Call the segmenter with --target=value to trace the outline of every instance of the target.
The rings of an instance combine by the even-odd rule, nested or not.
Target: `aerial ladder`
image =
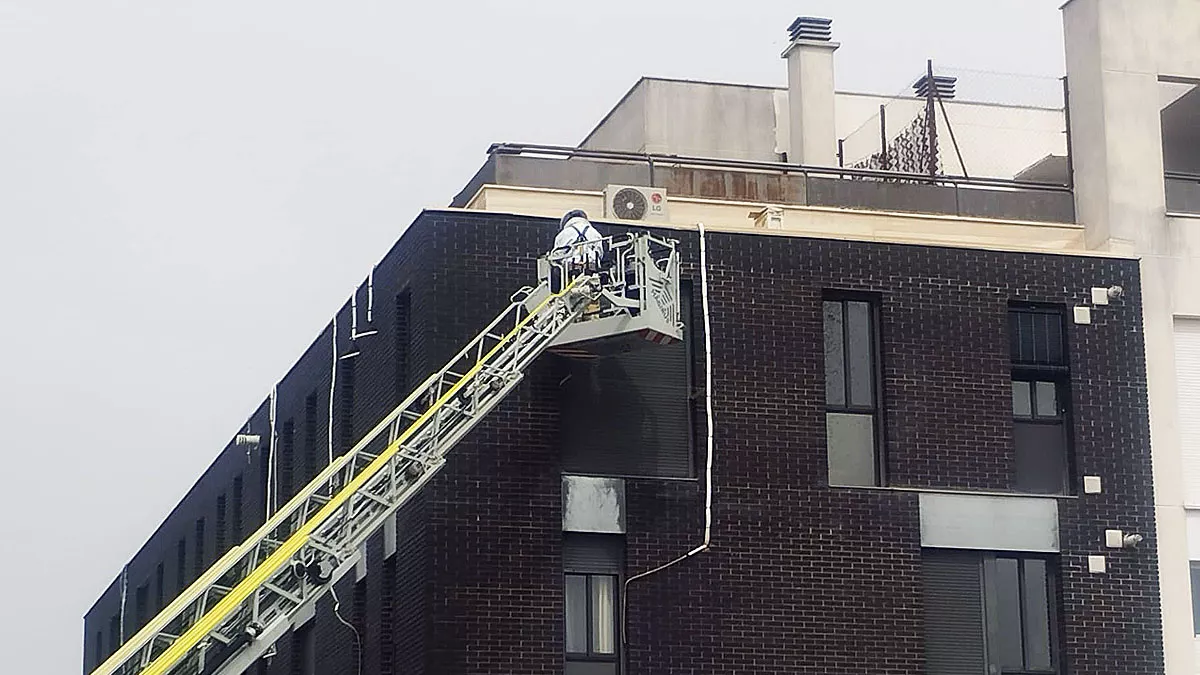
[[[90,675],[240,675],[271,650],[276,642],[343,576],[358,564],[366,540],[443,468],[449,450],[517,386],[527,368],[542,352],[551,351],[575,358],[593,357],[681,339],[678,242],[648,234],[626,234],[578,246],[602,247],[600,263],[578,264],[588,257],[580,250],[543,256],[537,262],[539,285],[520,289],[505,309],[441,369],[430,376],[344,455],[338,457],[242,543],[226,553],[96,669]]]

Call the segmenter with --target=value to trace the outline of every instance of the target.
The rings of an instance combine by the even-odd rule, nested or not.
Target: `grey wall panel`
[[[1050,498],[934,493],[921,493],[920,501],[921,546],[926,547],[1010,551],[1059,552],[1058,509],[1056,499]]]

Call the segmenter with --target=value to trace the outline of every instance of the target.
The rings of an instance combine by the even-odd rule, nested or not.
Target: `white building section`
[[[1089,248],[1139,255],[1142,262],[1144,320],[1166,673],[1172,675],[1200,674],[1200,640],[1196,640],[1192,604],[1200,589],[1191,586],[1189,568],[1200,547],[1187,533],[1200,501],[1200,460],[1195,426],[1200,416],[1200,378],[1196,377],[1200,306],[1200,210],[1188,198],[1198,184],[1190,158],[1200,156],[1200,96],[1194,86],[1200,82],[1200,3],[1195,0],[1069,0],[1063,8],[1077,220],[1086,227]]]

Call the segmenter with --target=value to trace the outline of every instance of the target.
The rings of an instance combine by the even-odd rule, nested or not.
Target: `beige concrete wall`
[[[1187,513],[1193,505],[1185,487],[1184,476],[1198,467],[1185,466],[1179,431],[1180,415],[1200,415],[1200,411],[1180,410],[1174,356],[1173,317],[1200,314],[1200,220],[1166,217],[1160,119],[1159,76],[1200,78],[1200,0],[1072,0],[1063,7],[1068,77],[1070,86],[1073,155],[1078,220],[1087,226],[1089,245],[1099,249],[1131,251],[1142,257],[1144,314],[1160,574],[1167,675],[1200,674],[1200,646],[1193,634],[1188,565]]]
[[[645,152],[647,127],[646,117],[647,105],[647,92],[650,80],[643,78],[636,83],[620,102],[615,106],[579,146],[590,149],[617,150],[635,152]]]
[[[794,236],[964,247],[994,250],[1030,250],[1076,254],[1095,254],[1084,247],[1084,228],[1073,224],[1050,224],[944,216],[787,205],[775,205],[782,213],[780,228],[768,230],[755,226],[755,217],[766,207],[763,203],[671,197],[668,206],[669,220],[661,226],[693,230],[699,221],[714,230],[735,231],[768,236]],[[599,215],[604,213],[603,194],[597,191],[578,191],[489,185],[484,187],[468,205],[467,209],[557,218],[568,209],[582,208],[598,222],[603,222]]]
[[[780,160],[779,150],[790,146],[790,106],[785,88],[655,79],[642,79],[581,144],[587,148],[688,155],[772,162]],[[950,100],[945,109],[960,146],[969,176],[1011,177],[1047,155],[1066,155],[1065,125],[1062,110],[1003,106]],[[827,149],[836,150],[837,137],[846,139],[845,153],[848,164],[878,151],[878,105],[887,104],[889,137],[901,132],[925,105],[922,99],[839,92],[834,99],[834,137]],[[943,163],[948,173],[961,173],[947,134],[943,133]],[[939,111],[939,124],[945,129],[946,119]],[[823,164],[837,164],[831,154]]]
[[[745,87],[662,80],[650,80],[647,119],[647,152],[765,161],[777,161],[775,130],[774,88],[764,87]]]

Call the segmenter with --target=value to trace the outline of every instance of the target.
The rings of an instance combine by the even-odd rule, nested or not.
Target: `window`
[[[367,581],[365,577],[356,581],[353,588],[352,609],[352,618],[351,622],[357,632],[357,637],[355,641],[356,659],[359,664],[363,663],[366,657],[365,651],[371,637],[368,633],[367,610]]]
[[[203,573],[205,569],[205,557],[204,553],[205,543],[205,522],[203,518],[195,520],[195,536],[194,559],[194,578],[199,578]]]
[[[922,558],[926,633],[925,642],[926,672],[930,675],[957,675],[964,672],[985,672],[1016,675],[1057,672],[1055,580],[1053,559],[1044,556],[1003,553],[997,554],[968,551],[925,550]]]
[[[615,575],[583,574],[567,574],[565,578],[566,598],[566,650],[568,659],[577,658],[592,659],[615,658],[616,650],[615,632],[616,628],[616,579]]]
[[[395,617],[398,613],[396,609],[397,559],[400,555],[394,554],[384,559],[378,602],[379,610],[379,625],[384,627],[397,625]],[[397,630],[381,630],[376,641],[378,646],[379,662],[379,675],[396,675],[396,636]]]
[[[1190,561],[1190,578],[1192,605],[1194,635],[1200,635],[1200,561]]]
[[[148,619],[148,585],[142,584],[135,590],[135,630],[140,629]]]
[[[94,643],[93,647],[94,653],[94,657],[93,670],[101,664],[102,664],[106,657],[104,650],[103,639],[103,631],[96,631],[94,638]]]
[[[685,326],[683,340],[669,345],[656,345],[594,359],[573,359],[559,357],[560,374],[556,377],[561,395],[560,435],[563,471],[571,474],[668,478],[691,478],[694,474],[691,331],[692,292],[690,283],[683,281],[680,288],[681,318]]]
[[[1165,176],[1165,203],[1168,214],[1200,214],[1200,141],[1195,134],[1194,111],[1200,100],[1200,80],[1171,77],[1160,77],[1158,84],[1159,92],[1163,168]]]
[[[157,564],[155,579],[155,610],[159,611],[165,607],[165,565],[161,562]]]
[[[259,446],[258,486],[260,490],[259,494],[263,496],[264,512],[264,520],[270,517],[270,497],[273,493],[271,481],[277,478],[273,471],[273,452],[276,439],[274,434],[268,434],[267,442]]]
[[[355,368],[356,359],[348,359],[339,362],[340,366],[338,377],[339,383],[339,430],[341,451],[342,455],[351,448],[356,440],[354,426],[355,390],[356,373]]]
[[[624,555],[623,537],[616,535],[583,534],[569,533],[564,540],[564,646],[567,675],[615,675],[618,671],[619,634],[618,629],[618,595]]]
[[[289,419],[283,423],[281,433],[282,438],[280,455],[278,459],[276,469],[279,475],[278,490],[279,504],[282,505],[294,495],[295,441],[295,425],[293,419]]]
[[[1010,311],[1010,352],[1012,364],[1012,405],[1014,420],[1014,452],[1012,488],[1023,492],[1050,494],[1066,492],[1068,484],[1068,371],[1061,311],[1042,309],[1015,309]]]
[[[314,392],[305,398],[305,416],[304,465],[304,477],[305,481],[309,480],[317,474],[318,470],[317,450],[318,438],[318,394]]]
[[[881,485],[883,481],[883,465],[880,451],[882,426],[879,411],[879,392],[880,386],[876,307],[864,298],[829,298],[823,302],[824,329],[826,422],[829,483],[835,485]]]
[[[180,538],[177,543],[177,566],[176,587],[177,593],[182,592],[187,586],[188,581],[187,568],[186,569],[187,562],[186,553],[187,555],[186,538]]]
[[[397,403],[401,401],[409,394],[410,388],[409,381],[410,377],[411,343],[411,292],[407,289],[396,295],[395,318],[393,331],[394,343],[394,379],[395,399]]]
[[[998,662],[1001,673],[1051,673],[1055,671],[1052,663],[1050,610],[1051,606],[1050,579],[1045,559],[997,556],[994,560],[985,560],[985,581],[989,576],[992,582],[986,586],[989,633],[995,637],[993,661]]]
[[[293,635],[291,675],[316,675],[315,642],[313,632],[313,621],[310,620],[302,626],[294,628]]]
[[[118,650],[122,643],[120,615],[115,614],[110,617],[109,648],[109,656]]]
[[[234,477],[232,493],[232,517],[231,530],[235,542],[241,542],[243,535],[243,502],[244,480],[243,475],[239,474]]]
[[[222,492],[217,498],[216,503],[216,557],[219,557],[227,551],[227,541],[226,537],[227,527],[227,496]]]

